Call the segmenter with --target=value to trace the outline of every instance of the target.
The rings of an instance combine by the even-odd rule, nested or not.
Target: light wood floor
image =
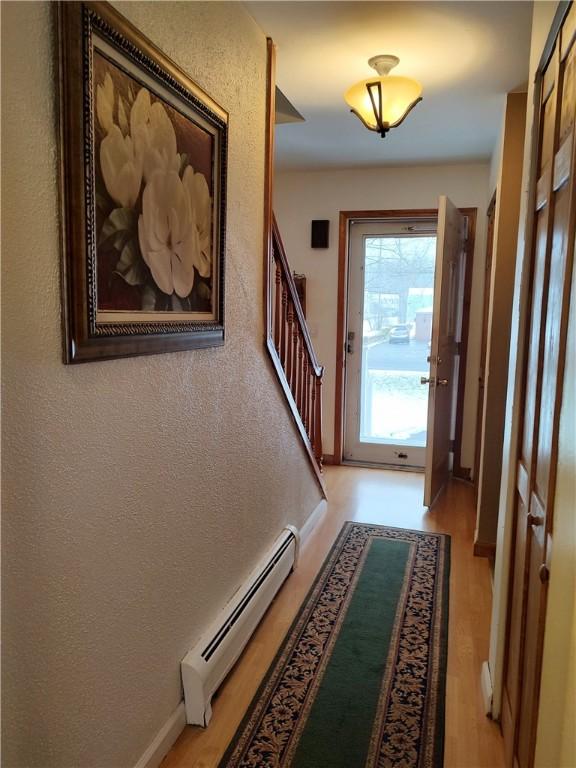
[[[236,666],[213,701],[213,718],[208,729],[188,726],[162,764],[162,768],[213,768],[221,758],[324,559],[344,521],[352,520],[449,533],[452,538],[448,668],[446,714],[445,768],[499,768],[504,765],[503,748],[499,727],[483,715],[479,681],[482,661],[487,659],[491,600],[490,570],[487,559],[473,557],[472,550],[474,519],[473,492],[469,485],[455,481],[451,484],[431,513],[422,507],[423,475],[408,473],[346,467],[326,467],[329,508],[302,549],[298,568],[289,578],[279,593]]]

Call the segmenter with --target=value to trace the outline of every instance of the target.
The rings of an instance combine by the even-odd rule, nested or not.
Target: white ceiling
[[[246,2],[249,13],[277,46],[276,79],[279,87],[307,122],[279,125],[276,130],[276,166],[285,169],[349,167],[480,160],[490,158],[499,131],[504,93],[526,86],[532,10],[532,2],[517,1],[393,2],[276,1]],[[350,85],[373,74],[366,60],[380,53],[398,55],[401,64],[391,73],[413,77],[423,84],[423,99],[400,126],[392,130],[384,139],[366,129],[348,110],[342,96]]]

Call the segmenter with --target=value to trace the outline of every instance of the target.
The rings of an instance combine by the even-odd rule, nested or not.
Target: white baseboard
[[[163,759],[170,750],[186,725],[186,714],[184,700],[177,707],[137,762],[134,768],[158,768]],[[325,500],[321,500],[299,531],[300,537],[299,546],[303,546],[327,509],[327,504]]]
[[[492,717],[492,710],[493,690],[489,665],[488,661],[484,661],[481,670],[481,689],[484,712],[488,717]]]
[[[300,530],[300,547],[304,546],[307,540],[325,512],[327,508],[327,503],[325,499],[322,499],[310,515]]]
[[[134,768],[158,768],[163,759],[170,750],[186,725],[186,717],[184,701],[181,701],[177,707],[137,762]]]

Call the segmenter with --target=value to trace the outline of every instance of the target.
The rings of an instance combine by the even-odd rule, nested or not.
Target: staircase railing
[[[317,360],[295,285],[275,219],[273,216],[269,259],[267,297],[267,347],[296,423],[323,491],[324,483],[322,472],[322,386],[323,368]]]
[[[272,209],[275,115],[275,51],[272,39],[267,39],[267,118],[265,148],[264,220],[264,294],[266,347],[289,406],[324,497],[326,493],[322,469],[322,384],[323,368],[319,364],[314,351],[306,323]]]

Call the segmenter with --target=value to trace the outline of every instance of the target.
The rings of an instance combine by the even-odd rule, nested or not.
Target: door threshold
[[[378,469],[409,472],[416,473],[424,473],[424,467],[403,464],[401,465],[386,463],[371,462],[346,459],[342,459],[341,465]]]

